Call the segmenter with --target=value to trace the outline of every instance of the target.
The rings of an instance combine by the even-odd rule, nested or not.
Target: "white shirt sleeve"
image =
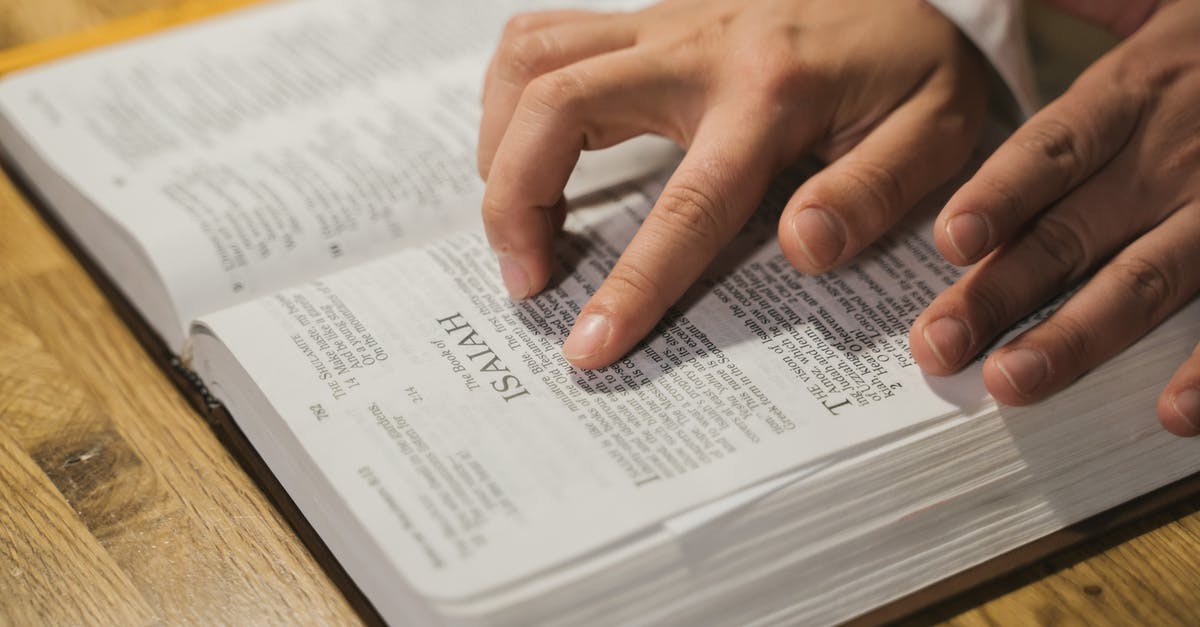
[[[926,0],[929,4],[936,8],[959,28],[983,53],[1009,89],[1013,98],[1023,114],[1028,117],[1039,107],[1040,101],[1036,90],[1021,0]]]

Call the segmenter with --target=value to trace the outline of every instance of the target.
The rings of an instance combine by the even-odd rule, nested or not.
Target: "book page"
[[[483,186],[474,168],[483,70],[508,15],[550,2],[481,0],[445,3],[381,0],[309,0],[270,4],[96,52],[9,78],[0,85],[0,111],[45,162],[139,243],[172,294],[180,333],[194,316],[382,254],[477,221]],[[667,154],[662,141],[622,147],[625,154],[589,168],[585,161],[571,191],[587,191],[651,168],[657,155]],[[597,8],[618,8],[625,3],[592,1]]]
[[[501,586],[659,524],[663,519],[889,434],[959,412],[964,404],[985,402],[977,367],[943,381],[960,396],[945,397],[929,386],[910,357],[906,337],[912,321],[932,297],[958,275],[933,249],[926,220],[898,229],[856,262],[823,277],[804,277],[789,266],[772,238],[786,183],[708,273],[642,346],[614,366],[589,372],[572,368],[559,351],[574,318],[636,230],[661,185],[657,180],[616,193],[608,202],[570,214],[554,287],[534,298],[514,305],[505,296],[481,232],[462,232],[202,319],[203,330],[222,340],[278,413],[300,449],[284,453],[309,456],[394,563],[417,588],[436,597],[458,599]],[[196,368],[221,389],[244,384],[211,371],[198,354]]]

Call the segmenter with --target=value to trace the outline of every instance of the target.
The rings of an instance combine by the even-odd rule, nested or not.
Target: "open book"
[[[855,262],[826,276],[805,277],[789,268],[772,237],[780,203],[804,171],[790,172],[706,276],[635,351],[608,369],[578,372],[558,352],[574,317],[640,224],[679,153],[664,141],[640,140],[583,159],[567,194],[580,200],[568,220],[553,288],[524,303],[507,300],[477,219],[481,191],[473,158],[482,70],[506,16],[540,3],[481,0],[446,3],[310,0],[262,6],[29,71],[0,81],[0,140],[9,161],[166,344],[178,352],[225,408],[330,550],[384,618],[397,624],[831,623],[848,619],[1199,470],[1198,444],[1163,433],[1154,418],[1154,399],[1173,368],[1200,337],[1200,305],[1193,303],[1135,346],[1048,402],[1024,409],[1000,408],[983,391],[978,364],[951,378],[926,379],[913,363],[905,340],[912,320],[959,272],[941,259],[928,237],[930,211],[919,212]],[[610,10],[630,4],[611,0],[590,5]]]

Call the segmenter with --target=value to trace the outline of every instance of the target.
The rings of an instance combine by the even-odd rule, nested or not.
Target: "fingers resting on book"
[[[779,243],[786,258],[802,273],[821,273],[855,256],[965,164],[984,118],[985,74],[982,57],[946,19],[923,3],[869,1],[828,4],[670,0],[632,14],[561,11],[522,15],[510,22],[487,73],[478,157],[486,187],[482,221],[513,299],[536,295],[550,280],[553,246],[566,216],[563,189],[582,150],[603,148],[647,132],[668,137],[688,151],[637,234],[579,316],[562,350],[580,368],[604,367],[626,353],[652,329],[750,217],[774,176],[802,156],[815,153],[829,164],[795,191],[779,221]],[[1200,64],[1200,2],[1177,2],[1137,16],[1084,15],[1119,22],[1128,39],[1083,74],[1070,90],[1019,128],[951,199],[934,225],[938,249],[951,263],[976,265],[932,303],[911,328],[910,343],[918,364],[933,375],[962,369],[1009,327],[1081,280],[1084,284],[1052,315],[988,356],[982,373],[989,392],[1003,404],[1027,404],[1047,397],[1123,350],[1200,292]],[[1200,434],[1200,357],[1193,355],[1163,392],[1158,413],[1167,429],[1182,436]]]
[[[632,348],[698,277],[759,204],[772,177],[803,155],[816,153],[833,163],[798,190],[780,220],[780,240],[789,259],[802,272],[819,273],[855,255],[897,221],[916,201],[960,169],[968,157],[984,118],[985,84],[982,57],[941,14],[922,3],[881,0],[822,4],[771,1],[669,0],[639,12],[610,14],[558,12],[523,15],[511,22],[486,76],[478,169],[488,183],[481,213],[510,295],[517,300],[538,293],[549,282],[553,242],[563,222],[562,190],[581,151],[606,147],[645,132],[669,137],[688,153],[610,275],[582,311],[563,351],[568,359],[584,369],[608,365]]]
[[[1200,293],[1200,115],[1200,2],[1182,2],[1164,6],[1128,39],[1086,71],[1067,92],[1020,127],[948,202],[934,227],[938,245],[945,258],[960,264],[978,263],[960,281],[938,297],[915,323],[909,338],[916,361],[929,373],[948,374],[961,368],[1006,329],[1050,299],[1083,281],[1082,285],[1054,314],[988,356],[982,373],[989,392],[1002,403],[1024,405],[1048,397],[1132,344]],[[1195,354],[1164,390],[1158,408],[1160,420],[1173,434],[1200,434],[1200,366]]]

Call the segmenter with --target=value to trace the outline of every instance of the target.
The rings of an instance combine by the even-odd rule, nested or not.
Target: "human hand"
[[[615,267],[582,311],[562,351],[578,367],[595,368],[614,362],[647,334],[754,212],[774,175],[808,152],[832,162],[793,194],[779,222],[780,245],[790,262],[801,271],[819,273],[853,256],[879,236],[923,196],[959,170],[969,156],[983,118],[986,93],[983,60],[948,20],[921,0],[863,0],[843,2],[792,0],[669,0],[646,10],[625,14],[598,14],[574,11],[527,14],[511,21],[486,77],[478,165],[487,185],[483,205],[484,225],[511,297],[518,300],[541,291],[550,279],[553,240],[566,217],[562,190],[581,150],[604,148],[643,133],[664,135],[687,149],[687,154]]]
[[[930,305],[913,326],[909,341],[918,364],[931,374],[948,374],[962,367],[999,334],[1042,303],[1100,268],[1055,314],[990,355],[982,368],[986,387],[1002,404],[1023,405],[1045,398],[1124,349],[1200,292],[1200,0],[1180,0],[1162,5],[1133,35],[1092,66],[1058,99],[1022,126],[947,203],[934,226],[937,245],[946,258],[960,265],[983,260]],[[1200,347],[1177,371],[1160,397],[1157,414],[1167,430],[1178,435],[1200,435]]]
[[[1046,4],[1056,7],[1068,13],[1106,29],[1120,37],[1127,37],[1138,29],[1154,11],[1160,0],[1045,0]]]

